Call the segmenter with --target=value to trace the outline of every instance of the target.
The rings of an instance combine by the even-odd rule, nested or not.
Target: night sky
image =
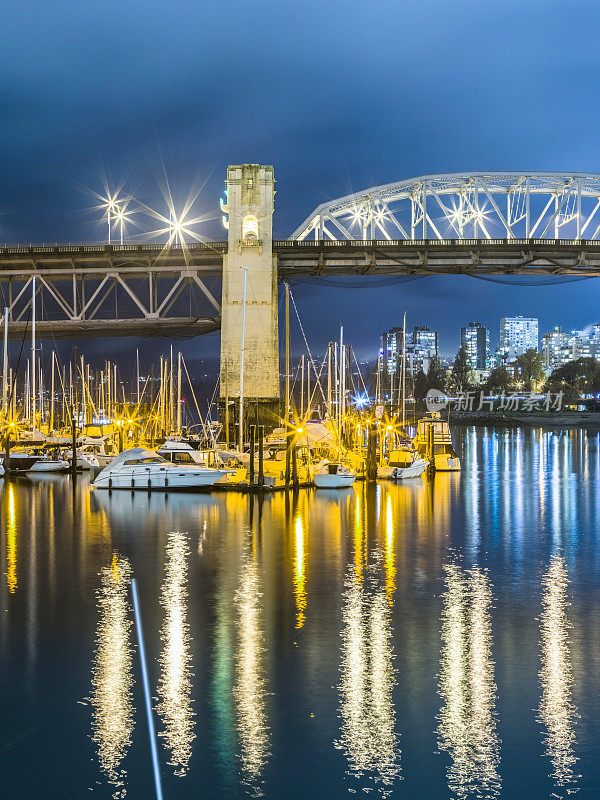
[[[7,0],[2,5],[0,61],[0,242],[99,240],[106,234],[88,191],[121,184],[148,205],[165,210],[160,190],[166,173],[176,204],[202,186],[194,208],[208,219],[197,231],[211,238],[226,238],[217,208],[228,163],[273,163],[277,181],[275,237],[287,237],[318,203],[371,186],[424,174],[486,170],[532,170],[600,172],[600,85],[598,81],[600,8],[597,2],[544,0],[376,2],[222,2],[110,0],[38,2]],[[409,325],[426,324],[439,330],[442,353],[456,353],[461,325],[475,319],[490,326],[494,347],[501,315],[539,315],[541,332],[556,324],[580,329],[599,320],[600,282],[593,280],[539,287],[506,286],[474,279],[442,277],[381,288],[345,289],[298,285],[293,291],[316,352],[335,336],[340,322],[362,358],[374,356],[381,331],[399,323],[406,308]],[[217,355],[219,335],[209,335],[185,344],[190,358]],[[112,354],[130,352],[136,340],[112,341]],[[107,355],[101,342],[85,342],[86,352]],[[160,339],[146,349],[166,347]]]

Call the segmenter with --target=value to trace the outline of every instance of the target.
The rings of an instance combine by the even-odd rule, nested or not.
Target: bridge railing
[[[166,253],[212,251],[222,252],[227,250],[227,242],[220,241],[218,242],[199,242],[189,243],[184,246],[177,244],[167,245],[163,243],[122,244],[76,244],[58,245],[36,244],[9,246],[0,247],[0,254],[56,253],[100,253],[113,254],[162,250]]]
[[[499,239],[430,239],[368,240],[274,240],[272,245],[276,249],[304,249],[308,248],[321,249],[345,248],[396,247],[429,247],[433,248],[459,246],[470,246],[481,247],[493,245],[503,246],[512,245],[537,246],[542,245],[551,246],[571,246],[600,247],[600,240],[535,238],[531,239],[521,238]]]

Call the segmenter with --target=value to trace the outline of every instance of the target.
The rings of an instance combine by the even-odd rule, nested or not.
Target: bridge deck
[[[600,240],[529,239],[359,240],[302,240],[274,240],[273,245],[281,277],[382,274],[389,275],[416,274],[467,274],[478,273],[491,275],[532,274],[555,275],[570,274],[600,276]],[[34,272],[54,277],[76,274],[88,278],[101,278],[109,270],[130,278],[154,275],[173,277],[188,269],[203,277],[220,277],[222,270],[222,259],[227,250],[227,242],[190,243],[184,248],[172,246],[168,249],[156,244],[120,245],[17,246],[0,248],[0,281],[27,276]]]
[[[40,299],[37,326],[39,336],[68,337],[150,335],[192,336],[220,328],[220,303],[205,280],[221,278],[226,242],[212,242],[166,249],[161,245],[113,245],[21,246],[0,248],[0,294],[2,304],[9,308],[9,336],[21,336],[30,317],[32,277],[37,277],[36,291]],[[534,239],[311,241],[275,240],[273,244],[280,279],[349,276],[494,275],[600,276],[600,241]]]

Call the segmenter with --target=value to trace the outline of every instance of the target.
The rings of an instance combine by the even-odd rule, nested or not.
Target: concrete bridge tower
[[[277,265],[272,246],[272,219],[274,207],[274,167],[254,164],[245,164],[238,166],[229,166],[227,171],[226,200],[221,206],[225,216],[224,223],[228,228],[228,252],[223,262],[220,383],[221,409],[227,393],[230,401],[230,425],[238,418],[240,390],[244,270],[247,269],[244,351],[244,418],[253,422],[258,415],[258,421],[271,428],[278,424],[279,400]]]

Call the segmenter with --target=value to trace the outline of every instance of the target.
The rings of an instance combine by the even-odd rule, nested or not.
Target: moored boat
[[[176,464],[168,461],[156,452],[142,448],[133,448],[123,452],[114,458],[112,462],[99,473],[93,482],[96,488],[117,489],[137,489],[149,491],[194,490],[212,487],[221,478],[227,474],[227,470],[203,466],[196,464]]]
[[[318,465],[313,474],[313,478],[315,485],[319,488],[335,489],[336,488],[347,488],[351,486],[356,479],[356,472],[350,470],[342,463],[334,463],[327,461],[323,461]]]
[[[413,441],[414,446],[422,458],[429,460],[434,471],[460,471],[461,467],[460,460],[454,449],[447,420],[441,419],[439,413],[431,412],[429,416],[418,421],[417,433]]]

